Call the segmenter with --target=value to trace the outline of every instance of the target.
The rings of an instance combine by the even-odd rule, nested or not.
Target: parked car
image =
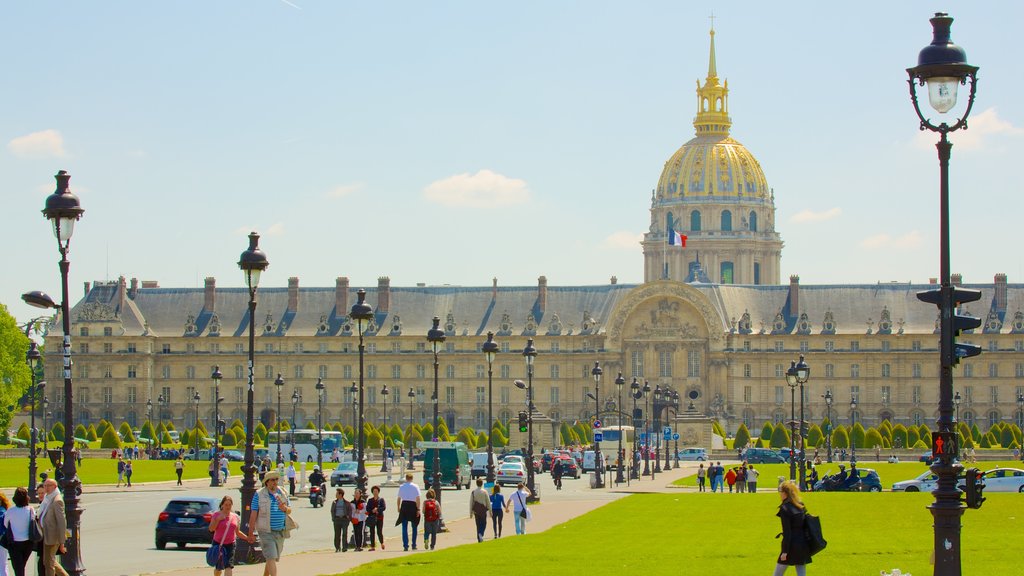
[[[935,489],[937,482],[937,476],[928,469],[913,479],[897,482],[893,484],[892,491],[897,492],[901,491],[906,492],[928,492]]]
[[[1017,492],[1024,493],[1024,470],[1013,468],[995,468],[995,469],[984,472],[983,477],[985,484],[985,492]]]
[[[181,497],[170,500],[163,511],[159,513],[155,529],[155,545],[157,549],[164,550],[168,542],[174,542],[178,548],[185,548],[187,544],[210,544],[212,540],[212,534],[209,530],[210,523],[219,503],[219,498],[199,497]]]
[[[690,447],[689,448],[685,448],[679,451],[677,456],[680,461],[706,461],[707,457],[706,448]]]
[[[235,462],[239,462],[244,461],[244,455],[241,451],[235,450],[224,450],[223,452],[229,461]]]
[[[748,448],[745,453],[744,458],[749,463],[758,463],[762,464],[775,463],[786,463],[786,459],[777,451],[765,448]]]
[[[340,462],[330,476],[330,483],[332,487],[340,486],[344,484],[349,484],[356,485],[358,474],[358,462]]]
[[[504,462],[498,469],[496,473],[496,483],[502,485],[515,484],[526,481],[526,472],[524,464],[520,463],[514,463]]]

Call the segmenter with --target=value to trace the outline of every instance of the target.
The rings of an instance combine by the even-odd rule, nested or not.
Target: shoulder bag
[[[220,542],[217,538],[215,533],[210,546],[206,553],[206,561],[209,566],[217,568],[218,570],[222,569],[223,559],[225,553],[222,542],[226,536],[227,530],[225,529],[221,536]],[[230,515],[221,521],[225,526],[230,526]]]
[[[30,517],[29,528],[29,539],[33,544],[37,544],[43,541],[43,534],[39,523],[39,519],[33,513]]]
[[[826,548],[828,542],[824,539],[821,525],[820,518],[805,512],[804,519],[804,527],[805,535],[810,555],[814,555]]]

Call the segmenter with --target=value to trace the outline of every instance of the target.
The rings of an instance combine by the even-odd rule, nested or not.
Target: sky
[[[977,97],[967,131],[955,134],[951,165],[952,269],[968,282],[989,283],[1001,271],[1015,284],[1024,278],[1019,236],[1022,178],[1012,166],[1024,158],[1024,74],[1012,47],[1024,16],[1023,2],[857,2],[620,2],[357,2],[298,0],[225,0],[213,2],[10,2],[0,5],[0,51],[6,55],[0,94],[0,199],[5,271],[0,277],[0,300],[21,322],[39,314],[19,301],[23,291],[43,290],[60,299],[57,244],[41,211],[58,170],[67,170],[85,211],[71,244],[71,301],[81,298],[83,282],[136,278],[168,287],[201,287],[206,276],[216,277],[218,287],[242,286],[237,261],[254,229],[271,264],[260,285],[282,287],[295,275],[303,286],[333,286],[337,276],[348,276],[353,286],[375,287],[378,276],[389,276],[393,285],[534,285],[543,274],[553,286],[643,282],[641,236],[650,226],[650,196],[665,162],[693,133],[696,83],[707,75],[711,8],[714,12],[718,76],[729,81],[732,135],[756,155],[776,196],[776,228],[783,238],[782,278],[799,273],[802,284],[925,282],[938,275],[938,164],[933,133],[919,131],[904,72],[931,40],[930,16],[945,9],[954,17],[952,38],[980,68]]]

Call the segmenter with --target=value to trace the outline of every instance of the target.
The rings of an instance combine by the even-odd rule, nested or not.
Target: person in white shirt
[[[409,524],[412,523],[412,549],[416,551],[416,546],[419,522],[420,518],[421,496],[420,488],[413,481],[413,474],[407,472],[404,483],[399,486],[397,499],[398,507],[398,520],[402,525],[403,548],[408,551],[410,543],[408,529]]]
[[[528,488],[521,481],[517,486],[517,491],[511,494],[506,505],[506,512],[509,506],[513,506],[515,531],[517,535],[525,535],[527,508],[527,500],[532,494]]]
[[[759,471],[755,470],[754,465],[748,465],[747,474],[746,472],[747,489],[749,493],[755,493],[757,490],[757,482],[759,474]]]

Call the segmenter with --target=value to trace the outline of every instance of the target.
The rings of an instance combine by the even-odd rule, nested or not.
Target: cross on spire
[[[710,14],[709,18],[711,21],[711,30],[714,31],[714,21],[715,17],[713,12],[712,10],[711,16]]]

